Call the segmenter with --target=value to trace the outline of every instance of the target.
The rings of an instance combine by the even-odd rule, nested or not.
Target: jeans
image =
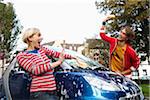
[[[53,92],[36,92],[30,93],[30,100],[59,100],[59,99],[56,94],[56,93],[52,91]]]

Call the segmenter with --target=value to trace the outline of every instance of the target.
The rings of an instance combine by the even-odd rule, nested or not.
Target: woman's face
[[[43,38],[41,37],[41,33],[35,33],[33,36],[29,37],[30,46],[31,46],[35,49],[36,49],[40,48],[40,44]]]
[[[127,38],[126,34],[126,30],[124,29],[122,29],[119,36],[119,40],[125,41]]]

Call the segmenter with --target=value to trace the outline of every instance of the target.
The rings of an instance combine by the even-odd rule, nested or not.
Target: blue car
[[[72,56],[76,56],[78,58],[77,60],[73,59],[66,59],[61,65],[56,68],[55,69],[54,74],[56,78],[57,86],[57,95],[59,96],[60,100],[144,100],[144,97],[140,88],[134,81],[130,80],[130,79],[118,74],[111,71],[109,69],[95,61],[82,55],[77,53],[77,52],[65,49],[65,52],[72,55]],[[31,79],[27,73],[22,69],[21,70],[19,66],[17,63],[16,58],[14,58],[7,68],[3,76],[1,87],[2,87],[1,92],[0,91],[1,96],[0,97],[7,100],[25,100],[29,99],[29,95],[30,95],[29,91]],[[63,49],[50,46],[47,46],[47,47],[56,51],[60,51]],[[52,61],[56,61],[58,59],[56,58],[52,58],[51,57]]]

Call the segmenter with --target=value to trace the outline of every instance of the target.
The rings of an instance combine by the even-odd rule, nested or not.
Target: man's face
[[[120,31],[119,40],[121,40],[125,41],[127,38],[126,34],[126,30],[124,29],[123,29]]]

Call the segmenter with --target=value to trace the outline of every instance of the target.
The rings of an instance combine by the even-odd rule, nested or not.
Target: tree
[[[18,34],[20,34],[20,31],[22,27],[19,22],[15,13],[15,11],[13,7],[13,4],[11,3],[6,3],[8,4],[2,3],[0,0],[0,38],[1,36],[0,40],[1,44],[0,42],[0,48],[1,52],[4,52],[5,54],[11,51],[13,48],[15,44],[14,44],[17,38]]]
[[[109,62],[109,55],[108,54],[109,50],[108,52],[109,44],[108,43],[100,39],[96,39],[92,38],[90,39],[86,39],[86,46],[84,50],[84,53],[82,53],[86,56],[90,56],[88,57],[93,58],[94,56],[94,54],[98,53],[98,55],[99,61],[98,59],[99,63],[100,63],[106,67],[108,67],[108,62],[109,64],[108,60]]]
[[[135,40],[132,41],[133,48],[137,50],[138,53],[146,53],[146,55],[148,58],[148,60],[150,55],[149,48],[149,42],[150,38],[149,33],[149,23],[150,19],[149,14],[150,10],[149,5],[149,0],[104,0],[102,1],[96,1],[95,3],[97,8],[100,12],[100,13],[104,12],[107,13],[114,14],[116,17],[110,21],[109,21],[108,25],[109,25],[108,31],[111,33],[115,32],[116,30],[119,31],[122,26],[127,25],[131,25],[134,30],[136,34],[136,36]],[[114,35],[113,33],[112,35]]]

